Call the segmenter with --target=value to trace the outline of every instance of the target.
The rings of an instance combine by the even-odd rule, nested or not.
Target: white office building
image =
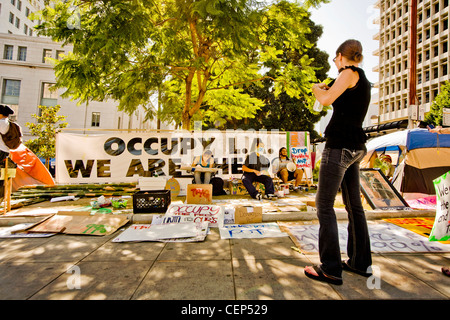
[[[376,21],[380,26],[380,32],[373,38],[379,41],[379,49],[373,53],[379,57],[379,65],[373,70],[379,73],[379,81],[376,85],[379,90],[379,124],[408,119],[412,111],[409,105],[418,105],[423,112],[428,112],[433,101],[440,91],[440,87],[444,82],[449,80],[449,74],[448,70],[450,57],[449,46],[449,0],[417,0],[417,79],[416,83],[417,101],[409,103],[409,50],[410,0],[379,0],[374,4],[380,11],[380,16]]]
[[[49,89],[56,82],[52,64],[47,58],[58,58],[72,50],[71,46],[63,46],[46,37],[37,37],[32,27],[39,22],[28,19],[31,13],[43,8],[43,1],[8,0],[0,0],[0,103],[9,105],[14,109],[16,119],[22,127],[25,140],[31,138],[25,123],[37,121],[31,116],[40,112],[38,105],[61,105],[60,115],[64,115],[70,129],[79,129],[83,132],[104,129],[156,129],[156,120],[152,122],[144,122],[145,114],[144,108],[140,108],[130,116],[123,112],[117,111],[117,101],[91,102],[87,104],[77,105],[77,101],[61,98],[62,89],[56,92]],[[161,129],[170,129],[174,126],[161,124]]]

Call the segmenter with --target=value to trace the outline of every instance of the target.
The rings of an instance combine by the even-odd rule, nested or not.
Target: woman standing
[[[367,112],[371,96],[371,84],[367,79],[363,70],[358,67],[363,58],[361,42],[354,40],[347,40],[336,50],[336,56],[333,60],[339,72],[339,76],[330,87],[323,83],[315,84],[312,90],[317,100],[323,105],[333,105],[333,115],[325,131],[326,144],[323,152],[319,174],[318,190],[316,196],[317,212],[320,224],[319,235],[319,250],[321,265],[312,267],[306,267],[304,271],[309,278],[338,285],[342,284],[342,269],[347,270],[367,277],[372,274],[367,270],[372,264],[370,243],[367,224],[360,196],[359,166],[361,160],[367,152],[365,144],[367,138],[362,128],[362,124]],[[335,212],[333,206],[340,186],[343,200],[349,218],[347,251],[349,259],[341,262],[338,231]]]

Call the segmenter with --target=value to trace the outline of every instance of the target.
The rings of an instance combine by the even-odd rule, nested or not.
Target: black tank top
[[[332,117],[325,131],[326,147],[336,149],[340,149],[344,148],[358,150],[365,150],[365,144],[367,137],[362,128],[362,124],[367,113],[371,98],[371,85],[362,69],[352,66],[348,66],[344,69],[351,69],[359,74],[359,80],[355,86],[345,91],[342,95],[337,98],[333,104],[333,112]]]

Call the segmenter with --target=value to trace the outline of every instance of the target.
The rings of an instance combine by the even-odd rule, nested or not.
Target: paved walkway
[[[421,299],[450,300],[450,278],[442,275],[441,266],[450,266],[450,253],[433,253],[373,254],[373,263],[377,276],[369,279],[346,272],[343,275],[344,285],[336,286],[311,280],[304,275],[303,268],[308,265],[320,263],[318,254],[303,254],[293,249],[294,244],[289,237],[260,239],[222,240],[217,229],[213,229],[204,242],[188,243],[164,243],[152,242],[130,243],[115,243],[110,241],[122,232],[123,228],[108,236],[77,236],[60,234],[47,238],[0,239],[0,300],[144,300],[267,300],[400,300]],[[375,220],[382,218],[375,212],[368,212],[368,216]],[[413,216],[415,212],[407,212],[407,216]],[[392,212],[392,217],[397,216],[399,212]],[[309,216],[303,212],[302,217]]]
[[[210,300],[273,299],[277,300],[294,299],[326,299],[349,300],[372,299],[450,299],[450,279],[441,273],[441,267],[450,265],[450,253],[428,254],[374,254],[373,263],[379,270],[379,278],[367,279],[344,271],[342,287],[309,280],[303,273],[304,266],[320,262],[317,254],[305,255],[292,249],[293,244],[289,237],[259,239],[221,240],[216,228],[204,242],[196,243],[116,243],[110,242],[121,230],[112,235],[103,237],[58,235],[49,238],[29,239],[0,239],[0,299],[33,300],[61,299],[80,300],[90,299],[105,300],[151,299]]]

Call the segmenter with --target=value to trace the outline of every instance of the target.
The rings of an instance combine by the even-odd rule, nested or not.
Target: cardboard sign
[[[436,215],[435,220],[429,239],[431,241],[446,241],[450,240],[450,172],[448,172],[433,181],[435,187],[436,193]]]
[[[235,210],[235,223],[238,224],[242,224],[261,223],[262,221],[262,207],[237,206]]]
[[[59,213],[51,216],[47,219],[45,219],[25,231],[32,233],[58,233],[102,236],[111,234],[128,222],[128,218],[124,216],[108,214],[100,214],[90,215],[90,212],[64,212],[64,214]]]
[[[308,147],[292,147],[291,150],[291,156],[298,169],[305,168],[310,168],[311,166],[310,154],[309,153]]]
[[[207,221],[210,223],[210,227],[222,227],[224,222],[224,214],[222,206],[202,204],[204,205],[190,204],[171,204],[168,208],[166,212],[166,216],[191,216],[194,222],[200,222]]]
[[[189,184],[187,187],[187,193],[186,202],[189,204],[211,204],[212,202],[212,185],[210,184]]]

